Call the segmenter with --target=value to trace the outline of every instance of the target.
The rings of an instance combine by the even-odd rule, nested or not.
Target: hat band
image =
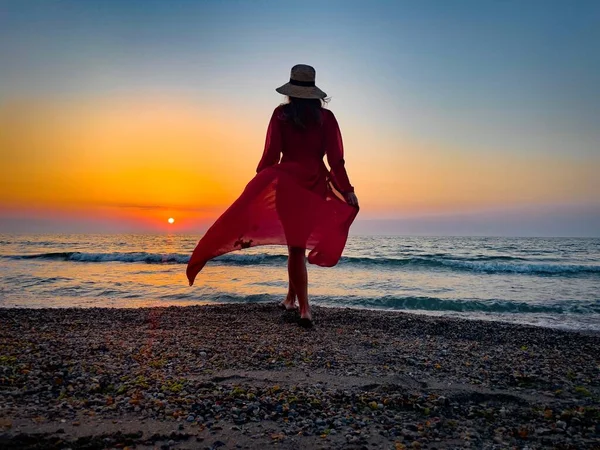
[[[293,85],[300,86],[309,87],[313,87],[315,86],[315,82],[313,81],[300,81],[292,79],[290,79],[289,83]]]

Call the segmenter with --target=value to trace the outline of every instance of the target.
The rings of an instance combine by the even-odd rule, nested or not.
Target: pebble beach
[[[447,449],[454,448],[499,449],[600,449],[600,334],[462,319],[423,316],[396,312],[314,307],[315,328],[309,331],[297,327],[298,313],[278,311],[275,304],[227,304],[221,305],[124,309],[0,309],[0,449],[98,449],[102,448],[261,449],[265,448],[404,449]]]

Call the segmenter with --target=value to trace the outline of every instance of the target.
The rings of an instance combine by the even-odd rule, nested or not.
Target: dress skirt
[[[241,195],[208,230],[198,243],[188,263],[186,274],[191,286],[196,277],[210,259],[237,250],[263,245],[283,245],[311,250],[307,256],[309,263],[325,267],[335,266],[340,258],[347,240],[349,229],[358,212],[358,208],[348,205],[333,184],[324,164],[317,171],[297,162],[283,162],[263,169],[250,181]]]

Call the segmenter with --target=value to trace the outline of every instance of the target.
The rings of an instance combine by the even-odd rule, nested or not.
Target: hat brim
[[[324,99],[328,95],[316,86],[298,86],[287,83],[275,90],[282,95],[299,98],[310,99]]]

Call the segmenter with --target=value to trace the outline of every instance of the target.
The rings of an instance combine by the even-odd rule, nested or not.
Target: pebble
[[[440,406],[449,406],[450,404],[450,403],[447,397],[443,396],[439,396],[437,400],[437,404]]]

